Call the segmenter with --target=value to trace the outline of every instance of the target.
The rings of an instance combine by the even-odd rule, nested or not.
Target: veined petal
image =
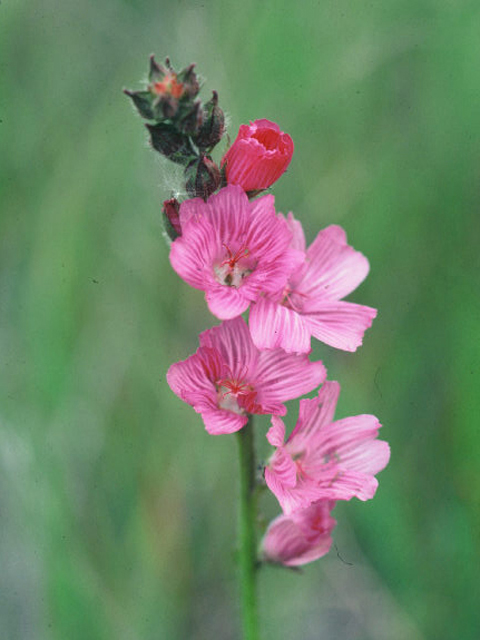
[[[205,290],[210,286],[215,283],[212,266],[217,252],[217,243],[211,224],[203,218],[199,223],[187,224],[182,229],[182,234],[171,244],[170,257],[171,264],[176,273],[191,286],[198,289]]]
[[[171,365],[167,373],[167,382],[176,395],[186,402],[190,404],[199,412],[216,405],[216,391],[214,385],[207,375],[201,358],[196,353],[185,360]]]
[[[377,418],[373,415],[367,414],[347,417],[326,425],[320,430],[321,438],[315,445],[321,449],[323,453],[329,452],[334,453],[341,457],[347,451],[351,450],[359,444],[365,441],[369,441],[373,442],[377,436],[381,425]]]
[[[346,235],[341,227],[333,225],[321,231],[307,250],[307,259],[308,267],[304,275],[302,282],[298,284],[297,289],[303,294],[312,298],[320,298],[334,300],[339,300],[353,291],[367,276],[369,269],[368,259],[361,253],[356,251],[346,243]]]
[[[248,420],[248,416],[244,415],[240,415],[230,411],[215,408],[200,412],[204,421],[207,432],[212,435],[231,434],[241,429],[245,425]]]
[[[227,320],[218,326],[212,328],[202,333],[199,338],[200,345],[210,347],[216,350],[220,355],[233,377],[238,378],[244,378],[248,373],[250,378],[255,368],[258,356],[258,352],[254,346],[247,326],[245,322],[240,316],[232,320]]]
[[[271,261],[286,251],[290,246],[292,238],[292,234],[284,218],[276,215],[274,204],[274,197],[270,194],[254,200],[252,210],[252,223],[250,226],[246,240],[247,245],[253,254],[262,256],[263,260],[267,261]]]
[[[332,422],[335,412],[340,390],[340,384],[335,381],[325,381],[320,390],[317,397],[310,399],[301,399],[299,405],[299,415],[297,423],[294,429],[287,440],[297,450],[302,450],[307,442],[310,448],[314,447],[317,440],[323,441],[323,429]]]
[[[206,204],[205,214],[212,225],[216,235],[222,242],[232,237],[239,237],[246,232],[250,224],[252,206],[247,196],[241,186],[229,185],[210,197]]]
[[[340,458],[341,466],[364,474],[375,475],[384,469],[388,463],[390,458],[390,448],[387,442],[380,440],[375,439],[364,441],[353,447],[342,449],[339,454]]]
[[[310,349],[310,329],[300,314],[267,298],[262,298],[251,308],[249,323],[252,340],[259,350],[280,348],[289,353],[308,353]]]
[[[365,331],[370,327],[377,314],[377,310],[370,307],[344,301],[317,300],[307,302],[303,311],[303,316],[311,334],[321,341],[333,347],[353,352],[361,345]]]
[[[265,479],[267,484],[272,492],[277,496],[277,492],[282,492],[286,488],[294,487],[296,483],[296,466],[290,455],[281,445],[276,450],[270,459],[268,465],[265,469]]]
[[[206,292],[205,296],[210,312],[222,320],[227,320],[235,318],[243,313],[248,307],[251,301],[245,295],[243,288],[239,289],[216,284]]]
[[[378,487],[378,480],[373,476],[368,475],[356,471],[348,470],[337,473],[337,477],[331,482],[319,482],[317,489],[317,494],[320,499],[343,500],[347,501],[355,497],[363,501],[365,501],[373,498]]]
[[[210,197],[206,203],[200,198],[188,199],[181,203],[179,215],[182,229],[192,222],[199,224],[209,223],[212,229],[212,233],[222,242],[233,235],[244,232],[250,218],[250,210],[251,206],[243,189],[239,186],[229,185]]]
[[[287,284],[290,274],[294,273],[303,262],[303,254],[297,250],[292,248],[287,248],[283,253],[275,257],[269,262],[262,262],[261,269],[255,270],[247,280],[255,282],[258,291],[266,293],[273,298],[280,298]]]
[[[295,484],[290,486],[283,482],[281,476],[277,475],[267,466],[265,469],[265,479],[268,486],[277,499],[284,513],[288,515],[300,510],[306,509],[314,502],[320,499],[328,496],[320,491],[317,483],[310,481],[305,482],[302,477],[296,474],[296,480]]]
[[[262,548],[264,557],[266,561],[287,566],[293,566],[296,564],[302,564],[301,560],[304,554],[308,553],[312,549],[305,537],[300,530],[291,519],[284,515],[280,515],[269,525],[262,542]]]
[[[285,436],[285,425],[282,419],[276,416],[272,416],[271,421],[272,426],[271,426],[266,435],[267,440],[272,446],[279,447],[284,444]]]
[[[326,370],[322,362],[309,362],[307,355],[300,355],[288,354],[279,349],[268,351],[263,351],[259,353],[255,375],[260,403],[275,401],[283,402],[295,398],[311,391],[326,379]]]
[[[328,552],[332,543],[331,533],[336,524],[330,513],[333,503],[329,501],[322,501],[312,505],[303,511],[291,517],[283,515],[279,516],[270,524],[262,541],[263,553],[267,561],[283,564],[287,566],[293,566],[302,565],[320,558]]]
[[[294,217],[292,212],[289,212],[286,221],[289,228],[292,233],[292,239],[291,246],[296,249],[305,254],[306,248],[306,244],[304,232],[302,227],[301,222]],[[278,214],[281,216],[283,214]]]

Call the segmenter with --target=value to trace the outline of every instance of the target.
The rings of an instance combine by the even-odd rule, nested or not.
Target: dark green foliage
[[[191,145],[189,137],[180,133],[170,124],[163,123],[159,123],[154,125],[147,124],[146,126],[150,133],[152,147],[157,151],[173,162],[184,165],[188,163],[195,154],[195,151]]]

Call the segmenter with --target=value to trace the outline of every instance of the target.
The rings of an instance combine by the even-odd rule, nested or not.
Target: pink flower
[[[284,512],[288,515],[299,509],[304,509],[317,500],[348,500],[355,496],[364,501],[374,496],[378,483],[374,476],[387,465],[390,455],[388,443],[376,439],[380,424],[374,415],[359,415],[332,422],[341,386],[336,381],[325,382],[316,398],[301,400],[297,424],[284,445],[285,425],[279,417],[272,415],[272,426],[267,434],[268,442],[277,447],[265,470],[265,481],[277,498]]]
[[[261,292],[269,293],[285,286],[288,276],[302,261],[303,255],[291,246],[292,232],[284,218],[276,215],[273,196],[267,195],[250,202],[242,189],[237,186],[228,186],[209,198],[207,204],[200,198],[189,199],[180,205],[180,222],[182,235],[171,244],[170,261],[175,271],[190,285],[206,292],[206,298],[210,311],[220,319],[231,319],[243,313],[252,301],[257,299]]]
[[[281,348],[291,353],[304,353],[310,350],[311,336],[331,346],[348,351],[354,351],[361,345],[364,333],[378,313],[374,308],[340,300],[351,292],[367,277],[369,266],[367,258],[347,244],[346,234],[341,227],[332,225],[321,231],[305,252],[305,240],[301,224],[289,213],[288,222],[294,234],[293,247],[304,252],[304,261],[289,278],[287,286],[273,294],[269,294],[259,300],[250,311],[250,328],[254,342],[259,349]]]
[[[294,149],[293,141],[289,135],[280,131],[278,125],[265,119],[255,120],[248,125],[241,125],[236,139],[223,158],[222,163],[225,167],[227,183],[239,185],[246,191],[257,191],[265,189],[272,185],[286,170],[291,160]]]
[[[277,563],[289,566],[297,566],[311,562],[325,555],[330,549],[332,542],[331,533],[336,524],[336,520],[329,515],[336,503],[332,501],[320,501],[313,504],[306,509],[295,513],[290,516],[281,515],[274,520],[269,526],[262,541],[262,551],[264,559],[268,562]]]
[[[196,353],[183,361],[172,365],[167,374],[167,381],[174,392],[201,414],[207,431],[213,435],[231,433],[239,430],[246,424],[249,414],[266,414],[285,415],[286,409],[283,402],[307,393],[323,382],[326,376],[326,370],[321,362],[310,363],[306,355],[290,355],[280,350],[259,352],[253,344],[245,321],[240,317],[203,332],[199,338],[200,346]]]

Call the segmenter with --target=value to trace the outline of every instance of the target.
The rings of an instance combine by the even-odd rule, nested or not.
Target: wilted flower
[[[278,125],[265,119],[255,120],[248,125],[241,125],[236,139],[223,158],[222,164],[225,168],[225,173],[228,184],[240,185],[245,191],[260,191],[269,187],[285,172],[291,160],[294,149],[293,141],[289,135],[280,131]]]
[[[331,533],[337,523],[330,513],[335,505],[335,501],[319,501],[304,509],[289,516],[281,515],[271,522],[262,541],[262,554],[265,561],[290,566],[299,566],[313,561],[327,554],[332,544]]]
[[[196,353],[185,360],[172,365],[167,373],[167,381],[174,392],[201,414],[208,432],[213,435],[231,433],[239,430],[246,424],[249,414],[263,414],[286,415],[284,402],[309,392],[322,383],[326,376],[326,370],[321,362],[310,362],[305,355],[290,355],[281,350],[259,352],[253,344],[245,321],[240,317],[203,332],[199,338],[200,346]]]

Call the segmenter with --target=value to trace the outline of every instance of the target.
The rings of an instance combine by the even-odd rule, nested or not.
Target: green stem
[[[257,551],[256,540],[256,504],[255,475],[256,471],[253,424],[251,416],[249,421],[237,434],[239,449],[240,479],[239,541],[240,545],[239,551],[242,609],[244,640],[258,640],[258,618],[257,613],[256,590]]]

